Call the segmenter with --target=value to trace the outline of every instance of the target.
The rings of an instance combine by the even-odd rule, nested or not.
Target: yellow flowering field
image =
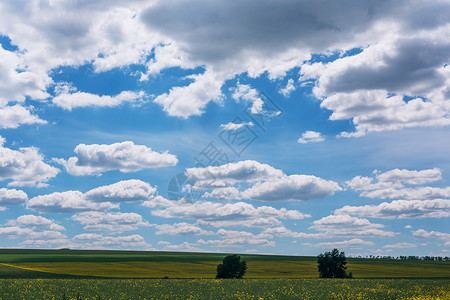
[[[340,279],[240,279],[225,280],[205,279],[0,279],[0,299],[4,300],[27,299],[122,299],[315,299],[415,299],[432,299],[439,300],[450,299],[450,281],[445,279],[440,280],[418,279],[354,279],[350,280]]]

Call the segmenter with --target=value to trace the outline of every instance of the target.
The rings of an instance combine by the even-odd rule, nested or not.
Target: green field
[[[76,299],[78,294],[84,299],[155,299],[189,299],[189,294],[194,299],[371,299],[450,299],[450,262],[381,260],[367,259],[348,259],[348,271],[352,271],[355,279],[349,280],[330,280],[318,279],[316,257],[257,255],[241,255],[241,259],[247,260],[248,270],[244,280],[214,280],[216,268],[226,254],[163,252],[101,251],[67,250],[0,250],[0,299],[64,299]]]

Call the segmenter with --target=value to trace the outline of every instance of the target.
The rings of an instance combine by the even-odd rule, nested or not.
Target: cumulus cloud
[[[3,146],[5,140],[0,137],[0,181],[13,179],[8,184],[8,186],[36,186],[40,187],[48,185],[45,183],[57,175],[60,171],[60,170],[45,163],[43,155],[39,153],[37,148],[33,147],[27,147],[19,148],[19,150],[13,150]]]
[[[159,195],[153,197],[148,200],[144,201],[141,205],[145,207],[151,208],[155,208],[168,207],[176,204],[176,202],[174,201],[169,200]]]
[[[149,184],[139,180],[125,180],[112,184],[95,188],[84,193],[77,191],[56,192],[51,194],[38,196],[34,197],[27,202],[27,208],[41,212],[72,212],[95,211],[101,211],[119,208],[121,202],[142,202],[142,206],[153,207],[165,207],[173,204],[173,202],[165,199],[160,196],[154,196],[156,189]]]
[[[5,237],[9,239],[20,239],[24,240],[19,245],[26,246],[36,246],[36,247],[53,245],[54,244],[61,244],[67,241],[67,236],[60,232],[66,228],[58,224],[53,220],[48,219],[41,216],[29,215],[24,215],[13,220],[9,220],[4,226],[0,226],[0,237]]]
[[[301,138],[298,139],[298,143],[307,144],[305,143],[314,142],[321,142],[325,140],[322,136],[321,133],[313,131],[307,131],[303,133]]]
[[[30,228],[34,230],[47,230],[60,231],[65,230],[65,228],[54,221],[41,216],[29,215],[23,215],[17,218],[18,219],[8,221],[7,225],[12,226],[16,226]]]
[[[374,172],[375,178],[356,176],[351,180],[345,182],[346,186],[351,188],[356,191],[361,191],[360,196],[364,197],[385,199],[388,198],[394,199],[395,198],[418,200],[416,199],[427,199],[446,198],[450,196],[450,187],[441,188],[425,186],[426,187],[406,187],[405,185],[421,185],[438,181],[442,179],[441,169],[435,168],[418,171],[417,170],[395,169],[382,173],[376,170]]]
[[[332,195],[337,191],[343,190],[335,181],[328,181],[315,176],[305,175],[292,175],[290,176],[285,176],[275,180],[264,182],[259,182],[257,183],[249,189],[242,192],[242,197],[248,199],[266,201],[277,201],[306,200],[324,198]]]
[[[212,192],[205,192],[204,197],[224,199],[236,199],[243,198],[255,200],[269,201],[305,200],[328,197],[343,189],[336,182],[332,181],[328,181],[315,176],[305,175],[293,175],[287,176],[281,171],[269,165],[260,163],[252,160],[248,160],[217,166],[211,166],[200,168],[187,168],[185,175],[196,180],[194,187],[209,188],[213,188]],[[237,188],[231,186],[237,183],[252,183],[256,182],[253,186],[241,192]]]
[[[104,1],[82,5],[58,1],[40,5],[34,1],[2,3],[0,9],[6,17],[1,19],[0,26],[1,33],[11,38],[13,44],[18,46],[20,50],[16,52],[4,51],[1,55],[0,65],[9,71],[2,73],[0,88],[3,97],[11,101],[23,101],[26,96],[36,99],[43,99],[48,97],[46,90],[53,80],[47,75],[56,67],[69,65],[74,66],[92,62],[96,71],[104,71],[134,63],[142,63],[145,56],[149,54],[154,45],[159,44],[160,40],[155,34],[150,34],[136,16],[141,8],[139,1]]]
[[[279,90],[281,91],[279,91],[283,96],[288,97],[291,93],[291,92],[295,91],[294,81],[291,77],[291,79],[289,79],[285,87]]]
[[[24,57],[27,53],[21,53],[17,51],[8,51],[0,44],[0,74],[0,108],[11,101],[24,102],[27,96],[37,100],[41,100],[47,98],[46,87],[52,80],[43,72],[33,72],[24,68]],[[3,116],[1,119],[0,128],[9,128],[4,126],[7,124],[13,124],[12,120],[18,121],[21,120],[30,122],[32,120],[31,115],[26,115],[26,113],[17,111],[22,106],[16,106],[15,118],[13,118],[14,112],[10,111],[9,122],[3,122],[9,118],[4,119],[5,115],[9,114],[6,112],[0,112]],[[18,126],[12,125],[12,129]],[[20,115],[22,118],[26,119],[18,119]],[[24,111],[30,113],[22,107]],[[40,118],[35,117],[37,121]]]
[[[248,102],[252,104],[251,111],[252,114],[258,114],[262,112],[264,102],[260,97],[259,93],[256,89],[252,89],[250,85],[238,84],[235,89],[233,93],[232,98],[236,100],[237,102],[241,101]]]
[[[383,248],[396,249],[410,248],[417,247],[417,245],[415,244],[404,242],[400,243],[399,243],[387,245],[383,246]]]
[[[22,106],[18,104],[13,106],[9,106],[1,107],[0,105],[0,129],[16,128],[23,124],[46,124],[47,122],[41,119],[37,116],[32,114],[29,110]]]
[[[200,245],[207,245],[216,247],[227,248],[233,248],[238,247],[251,246],[260,245],[264,247],[271,246],[275,246],[275,242],[273,241],[269,241],[268,239],[256,238],[244,238],[240,237],[242,238],[232,238],[216,240],[210,239],[212,240],[206,240],[206,241],[201,239],[196,242]]]
[[[369,132],[408,127],[448,124],[448,108],[444,100],[448,98],[448,73],[449,43],[445,38],[448,34],[448,4],[445,0],[422,3],[412,0],[405,3],[396,1],[350,0],[330,4],[328,0],[308,1],[284,1],[280,3],[268,0],[248,1],[244,3],[200,0],[190,1],[158,1],[150,3],[139,1],[101,1],[82,5],[61,1],[39,5],[37,0],[22,2],[2,3],[0,8],[4,16],[0,23],[0,31],[11,38],[21,51],[2,51],[0,66],[8,72],[2,72],[0,90],[4,91],[4,99],[22,101],[26,96],[36,99],[47,98],[46,90],[53,80],[47,75],[58,66],[75,66],[91,62],[97,72],[132,64],[143,64],[148,68],[141,80],[170,67],[190,68],[202,67],[205,71],[190,78],[194,81],[187,86],[173,87],[170,91],[155,98],[168,114],[185,118],[202,113],[210,101],[220,101],[222,84],[228,79],[244,73],[251,77],[258,77],[266,72],[270,79],[282,78],[291,68],[300,67],[303,79],[315,78],[314,94],[322,100],[322,105],[333,112],[332,119],[352,119],[357,131],[346,135],[362,135]],[[329,63],[308,63],[312,53],[342,53],[359,47],[361,53],[344,55]],[[416,98],[411,101],[402,100],[404,95]],[[259,110],[257,102],[251,110]]]
[[[205,192],[202,197],[207,198],[214,198],[220,200],[237,200],[241,199],[239,190],[237,188],[233,187],[226,187],[222,188],[216,188],[214,189],[210,192]]]
[[[184,242],[180,244],[172,244],[169,242],[162,241],[158,243],[165,246],[164,247],[164,250],[175,251],[188,251],[192,252],[195,251],[199,252],[204,250],[200,248],[197,243],[194,243]]]
[[[155,225],[155,227],[157,230],[156,234],[159,235],[163,234],[174,235],[210,235],[214,234],[214,232],[205,230],[199,227],[194,224],[190,224],[185,222],[180,223]]]
[[[351,247],[351,248],[370,245],[368,246],[374,245],[374,243],[369,241],[365,241],[361,239],[355,238],[355,239],[333,242],[328,242],[318,243],[313,246],[324,248],[341,247]]]
[[[85,230],[98,231],[110,231],[116,233],[121,233],[124,231],[136,230],[141,226],[151,226],[147,221],[143,220],[142,216],[136,213],[122,213],[118,212],[114,213],[109,213],[94,211],[88,211],[90,212],[85,212],[72,216],[73,220],[77,221],[83,225]]]
[[[141,101],[145,94],[144,92],[123,91],[119,94],[114,96],[105,95],[101,96],[94,94],[83,92],[68,93],[60,94],[53,98],[52,101],[54,104],[66,110],[71,110],[75,108],[92,106],[103,107],[111,107],[118,106],[126,102],[130,102],[131,103]]]
[[[174,166],[179,162],[176,156],[167,152],[162,153],[156,152],[149,148],[143,145],[136,145],[130,141],[115,143],[110,145],[100,144],[87,145],[83,144],[78,145],[75,149],[76,157],[71,157],[67,160],[61,159],[55,159],[55,161],[64,166],[69,174],[76,176],[87,175],[94,175],[113,170],[119,170],[126,173],[139,171],[146,168],[153,168]]]
[[[310,229],[314,229],[320,232],[324,235],[328,237],[341,236],[359,236],[382,237],[391,237],[395,236],[395,233],[391,231],[385,231],[381,229],[385,226],[382,224],[378,224],[372,223],[368,220],[350,216],[348,215],[341,214],[339,215],[331,215],[318,220],[314,221]]]
[[[377,174],[378,181],[385,182],[398,182],[415,185],[420,185],[437,181],[441,180],[442,178],[441,170],[438,168],[432,168],[434,169],[421,170],[421,171],[401,169],[395,169],[388,171],[384,173]]]
[[[150,244],[148,244],[142,236],[137,234],[126,236],[104,236],[103,234],[89,233],[85,233],[74,236],[71,241],[77,245],[76,248],[95,249],[108,249],[113,248],[127,250],[134,250],[138,249],[147,250],[153,250]]]
[[[441,239],[445,241],[450,241],[450,234],[436,231],[427,231],[423,229],[420,229],[413,232],[413,236],[416,238],[437,238]]]
[[[346,214],[385,219],[405,219],[428,218],[444,218],[450,216],[450,200],[442,199],[436,199],[432,200],[398,200],[390,202],[384,202],[378,205],[350,206],[345,206],[339,209],[335,210],[335,214]]]
[[[47,239],[50,243],[50,240],[63,239],[67,237],[67,236],[58,231],[50,230],[39,231],[35,231],[30,228],[24,228],[17,226],[12,226],[8,227],[0,227],[0,235],[11,239],[15,239],[19,238],[24,239],[39,240],[43,240]]]
[[[0,188],[0,210],[2,206],[17,205],[23,205],[27,201],[28,197],[26,193],[24,191],[13,189]]]
[[[237,130],[245,126],[251,126],[255,125],[251,122],[247,122],[237,123],[230,122],[226,124],[221,124],[220,127],[222,127],[224,130],[231,131]]]
[[[83,193],[79,191],[68,191],[64,192],[56,192],[46,195],[42,195],[31,198],[27,203],[27,208],[35,211],[52,213],[63,212],[91,211],[92,210],[105,210],[115,208],[119,208],[119,205],[108,202],[97,203],[92,201],[86,200]]]
[[[417,188],[400,188],[402,189],[388,188],[363,192],[362,191],[361,196],[372,198],[377,198],[384,199],[388,198],[393,199],[427,199],[450,198],[450,187],[441,188],[433,187],[419,187]]]
[[[271,226],[280,224],[279,219],[302,219],[310,216],[302,213],[296,210],[288,210],[284,208],[278,209],[268,206],[255,207],[250,204],[242,202],[224,204],[209,202],[197,202],[190,205],[174,205],[164,209],[156,210],[152,211],[152,214],[159,217],[169,218],[192,219],[197,220],[198,225],[219,227],[224,226],[237,226],[258,227]]]
[[[269,165],[260,163],[253,160],[247,160],[243,161],[240,161],[236,163],[231,163],[219,166],[210,166],[202,168],[188,168],[184,174],[188,177],[196,178],[198,184],[202,186],[209,186],[207,185],[220,186],[232,185],[238,182],[253,182],[263,180],[268,180],[274,178],[283,176],[283,172]]]
[[[351,1],[341,4],[349,9],[344,10],[349,16],[345,18],[339,14],[341,5],[332,5],[324,1],[319,1],[312,4],[308,2],[286,1],[281,4],[270,1],[249,1],[242,3],[195,0],[188,4],[182,1],[167,3],[159,3],[148,8],[141,17],[151,30],[155,30],[185,46],[190,60],[202,65],[205,64],[215,69],[225,69],[239,73],[247,71],[251,76],[256,76],[268,69],[271,78],[284,75],[285,71],[299,65],[302,61],[301,50],[306,51],[320,52],[342,40],[351,40],[356,32],[364,31],[373,20],[368,15],[368,11],[378,12],[382,7],[367,1],[363,3]],[[275,22],[268,22],[268,20],[278,20]],[[301,53],[294,53],[293,49]]]
[[[149,184],[140,180],[124,180],[113,184],[99,187],[91,190],[85,193],[86,199],[96,202],[132,202],[148,200],[154,197],[152,196],[156,193],[157,189]]]
[[[183,118],[187,118],[194,115],[201,115],[204,111],[204,109],[209,102],[215,100],[213,101],[220,102],[222,95],[221,88],[224,79],[212,72],[205,72],[204,74],[196,75],[192,75],[187,77],[195,81],[187,86],[172,88],[169,93],[165,93],[156,97],[154,102],[161,105],[170,116],[175,116]]]
[[[282,226],[277,226],[279,227],[274,227],[265,229],[262,234],[267,234],[279,237],[284,237],[303,238],[327,238],[326,234],[320,233],[311,233],[295,232]]]
[[[330,119],[335,120],[352,119],[357,131],[351,133],[343,132],[341,136],[361,136],[371,132],[375,132],[420,126],[441,126],[450,124],[448,116],[449,107],[443,103],[448,98],[449,70],[447,64],[449,58],[450,43],[442,37],[449,33],[449,27],[443,24],[442,28],[438,26],[428,31],[424,30],[415,34],[401,32],[400,28],[390,24],[395,29],[382,40],[363,48],[361,53],[341,58],[327,64],[319,63],[303,66],[301,72],[304,79],[317,78],[316,85],[313,90],[315,96],[322,99],[321,107],[326,108],[332,111]],[[430,11],[431,6],[422,9]]]

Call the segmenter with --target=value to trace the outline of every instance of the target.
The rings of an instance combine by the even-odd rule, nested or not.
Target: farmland
[[[450,295],[450,262],[349,259],[348,268],[356,279],[350,280],[329,280],[317,279],[317,266],[315,257],[257,255],[241,255],[242,259],[247,260],[248,272],[243,280],[214,280],[216,266],[226,254],[158,252],[96,251],[59,250],[0,250],[0,299],[63,299],[65,294],[66,299],[76,298],[78,294],[84,299],[163,299],[168,297],[178,299],[200,298],[209,299],[225,298],[230,299],[275,299],[280,298],[331,299],[447,299]]]

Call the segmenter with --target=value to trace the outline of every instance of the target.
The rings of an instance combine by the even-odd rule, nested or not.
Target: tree
[[[344,252],[340,252],[336,249],[334,249],[330,252],[326,252],[318,255],[318,269],[320,278],[352,278],[352,273],[347,274],[345,270],[347,269],[346,264],[346,258]]]
[[[217,265],[217,273],[216,278],[242,278],[247,270],[247,266],[245,261],[240,261],[240,256],[233,254],[234,255],[229,255],[224,258],[222,264]]]

